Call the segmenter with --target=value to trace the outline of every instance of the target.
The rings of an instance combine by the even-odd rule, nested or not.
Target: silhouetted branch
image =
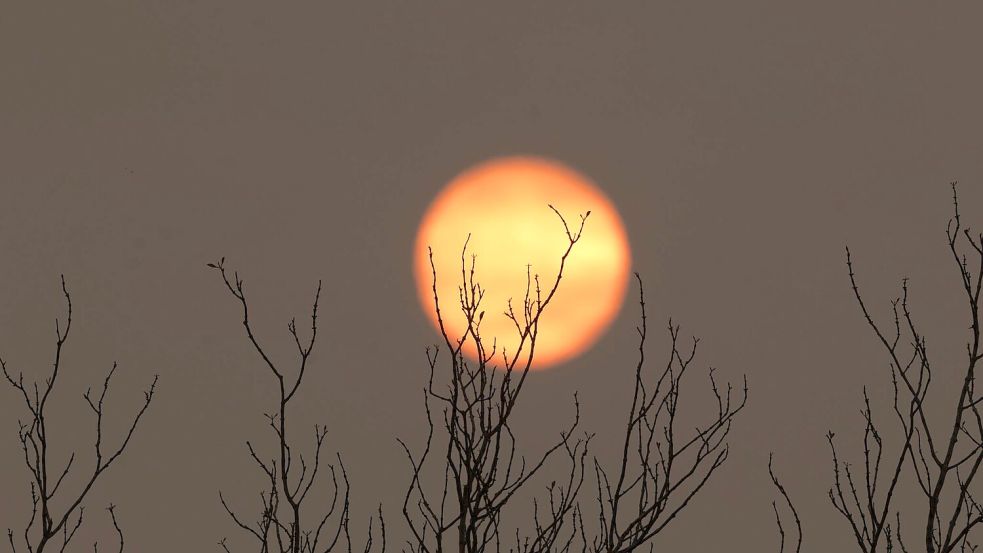
[[[583,482],[587,446],[591,436],[573,437],[579,425],[579,403],[575,397],[575,419],[555,443],[530,462],[518,454],[510,419],[534,357],[540,318],[557,291],[568,257],[580,237],[589,212],[581,217],[579,228],[574,232],[555,208],[549,206],[561,219],[569,244],[561,256],[557,276],[546,290],[541,286],[540,279],[529,270],[521,311],[517,313],[510,301],[506,313],[515,326],[519,343],[514,352],[497,352],[496,343],[488,344],[481,334],[483,288],[475,279],[475,256],[467,261],[467,241],[462,251],[459,305],[468,325],[460,337],[450,337],[444,325],[432,252],[430,257],[433,280],[433,299],[439,329],[450,358],[450,374],[445,389],[438,389],[435,378],[439,347],[427,348],[430,378],[423,392],[429,432],[422,453],[414,455],[404,441],[399,441],[411,465],[411,480],[404,498],[402,512],[412,534],[406,548],[413,553],[441,553],[446,546],[462,553],[476,553],[509,547],[501,526],[503,513],[514,496],[556,454],[564,456],[570,465],[562,481],[549,483],[545,505],[535,501],[532,528],[524,534],[516,530],[514,549],[527,553],[568,550],[578,530],[576,498]],[[443,481],[433,490],[423,482],[423,467],[432,462],[442,465]],[[430,402],[440,405],[440,432],[447,442],[440,453],[436,453],[434,413]],[[477,361],[468,361],[462,350],[470,339],[475,349]]]
[[[902,512],[893,504],[906,463],[925,500],[926,513],[923,525],[923,539],[927,553],[946,553],[976,549],[970,540],[973,531],[983,520],[983,511],[972,493],[972,485],[983,462],[983,420],[978,409],[982,398],[975,394],[975,369],[983,354],[980,338],[980,296],[983,284],[983,235],[973,235],[962,226],[956,186],[952,183],[954,214],[946,229],[949,249],[958,271],[970,322],[970,333],[960,391],[951,409],[952,419],[941,425],[930,424],[925,407],[933,374],[925,336],[917,327],[909,305],[907,280],[903,280],[901,296],[892,301],[893,320],[888,330],[874,321],[859,290],[851,254],[847,248],[847,264],[852,290],[865,319],[887,356],[891,370],[894,415],[901,432],[901,442],[888,452],[865,389],[864,408],[863,473],[858,475],[851,465],[840,460],[833,433],[828,434],[834,470],[834,483],[828,494],[831,502],[848,524],[861,552],[874,553],[881,546],[890,552],[896,543],[906,552],[901,531]]]
[[[133,418],[125,435],[116,447],[107,450],[104,445],[103,424],[105,413],[105,401],[118,364],[113,364],[103,382],[97,398],[89,388],[83,396],[95,418],[94,467],[81,479],[81,491],[67,497],[58,494],[62,484],[71,473],[78,452],[72,452],[64,465],[56,465],[50,458],[50,443],[48,430],[47,407],[61,370],[64,346],[71,330],[73,311],[72,301],[63,275],[60,286],[67,305],[67,313],[64,329],[59,320],[55,321],[56,336],[54,361],[51,373],[41,382],[26,383],[22,371],[14,377],[1,357],[0,368],[6,380],[22,399],[28,411],[28,422],[18,421],[18,437],[25,463],[31,475],[31,507],[29,520],[23,531],[22,541],[28,553],[42,553],[50,544],[64,551],[82,525],[84,510],[83,502],[97,481],[124,452],[153,398],[158,380],[156,375],[144,395],[144,402]],[[116,521],[115,506],[110,506],[109,511],[120,538],[120,551],[122,551],[122,533]],[[8,528],[8,540],[12,553],[18,552],[13,530]],[[56,505],[65,505],[59,510]]]
[[[118,523],[115,511],[116,505],[110,504],[107,510],[110,514],[113,526],[119,540],[118,553],[122,553],[124,550],[124,537],[121,529]],[[94,553],[98,553],[98,541],[93,546]]]
[[[772,482],[784,501],[786,507],[793,517],[796,529],[795,553],[800,553],[802,542],[802,527],[800,518],[798,512],[785,488],[773,471],[773,455],[769,453],[768,471]],[[783,523],[783,517],[777,501],[773,501],[772,505],[776,520],[776,524],[780,535],[779,553],[785,553],[786,533]]]
[[[220,491],[220,503],[236,525],[253,538],[260,553],[328,553],[343,541],[346,552],[352,553],[350,529],[350,487],[347,472],[340,454],[336,454],[337,464],[324,463],[321,457],[327,429],[315,424],[313,461],[309,466],[303,454],[294,455],[294,450],[288,438],[288,406],[300,388],[317,338],[317,322],[321,285],[319,280],[312,307],[310,337],[301,339],[294,318],[286,325],[295,345],[297,354],[296,367],[291,376],[271,359],[255,335],[251,324],[249,307],[242,281],[237,272],[227,273],[223,258],[218,262],[207,265],[219,272],[227,289],[239,302],[246,334],[254,350],[274,377],[278,388],[278,405],[275,412],[266,416],[270,428],[277,438],[278,450],[273,459],[265,460],[256,451],[251,443],[246,442],[250,456],[268,479],[268,488],[259,494],[261,507],[258,519],[254,522],[245,521],[231,508]],[[331,481],[331,498],[326,508],[311,525],[304,525],[304,515],[310,515],[303,502],[319,477],[326,471]],[[364,552],[368,553],[375,546],[373,521],[370,517]],[[386,544],[384,522],[380,505],[378,512],[381,536],[380,550],[384,553]],[[231,553],[227,540],[223,539],[218,543],[225,551]]]
[[[637,329],[639,336],[639,359],[636,366],[633,399],[629,410],[620,459],[612,477],[595,457],[594,463],[599,513],[600,531],[589,549],[598,553],[628,553],[648,543],[680,514],[726,460],[729,453],[727,438],[734,418],[747,404],[747,383],[745,377],[742,391],[735,400],[730,383],[721,391],[715,378],[713,367],[709,371],[709,387],[715,399],[716,411],[710,413],[707,421],[700,424],[689,434],[680,435],[678,418],[682,383],[695,356],[699,340],[694,338],[690,349],[683,351],[678,348],[679,327],[669,322],[670,350],[666,365],[653,383],[647,385],[644,372],[647,331],[644,292],[640,278],[636,273],[642,322]]]

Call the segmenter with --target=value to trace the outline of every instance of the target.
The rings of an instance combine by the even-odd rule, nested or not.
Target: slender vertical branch
[[[778,478],[775,474],[773,468],[773,454],[769,454],[768,469],[769,475],[773,485],[780,495],[784,502],[784,509],[791,513],[796,528],[795,553],[800,553],[803,539],[801,520],[798,512],[785,488]],[[786,531],[783,524],[783,517],[777,501],[772,502],[773,511],[775,515],[777,528],[780,536],[779,553],[785,553],[786,537]]]

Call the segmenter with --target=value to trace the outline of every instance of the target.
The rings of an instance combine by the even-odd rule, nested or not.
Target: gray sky
[[[848,287],[842,247],[852,245],[861,281],[881,316],[901,277],[910,276],[914,304],[942,362],[960,355],[966,323],[942,233],[951,210],[949,181],[959,179],[967,221],[983,226],[979,132],[983,127],[980,6],[970,3],[908,6],[836,1],[796,7],[787,2],[642,3],[500,2],[482,7],[445,3],[308,3],[287,7],[242,0],[207,4],[95,2],[9,6],[0,24],[0,192],[0,351],[11,367],[37,375],[51,363],[54,316],[62,314],[57,275],[65,272],[77,309],[55,421],[59,438],[86,447],[90,425],[81,393],[116,360],[122,364],[109,409],[127,413],[138,405],[140,387],[159,371],[160,393],[127,454],[92,495],[92,512],[112,499],[134,548],[145,552],[209,551],[222,536],[240,537],[217,501],[220,487],[239,505],[252,508],[258,482],[243,441],[265,435],[262,412],[272,404],[271,381],[247,346],[234,301],[204,264],[223,256],[243,274],[264,342],[283,359],[292,353],[285,322],[306,315],[317,278],[324,279],[322,337],[298,415],[296,432],[325,421],[331,450],[342,450],[350,467],[357,521],[382,501],[395,545],[407,532],[398,510],[409,474],[395,437],[421,445],[425,346],[436,339],[415,301],[409,256],[415,228],[429,201],[449,178],[476,161],[503,154],[537,154],[562,160],[593,178],[621,210],[633,247],[634,265],[646,281],[651,321],[675,320],[703,339],[700,360],[734,381],[747,372],[752,400],[733,431],[731,460],[659,543],[673,551],[759,551],[775,543],[765,462],[773,449],[786,485],[800,506],[813,550],[834,550],[851,542],[824,495],[832,474],[823,433],[831,427],[857,453],[861,385],[884,392],[888,367],[865,329]],[[530,455],[569,421],[572,392],[580,390],[586,429],[598,432],[597,451],[603,457],[616,442],[635,357],[636,308],[630,300],[607,335],[583,358],[531,378],[516,423]],[[16,443],[16,395],[0,389],[0,526],[22,526],[28,481]],[[91,515],[88,537],[108,534],[106,517]],[[661,361],[665,335],[653,333],[652,357]]]

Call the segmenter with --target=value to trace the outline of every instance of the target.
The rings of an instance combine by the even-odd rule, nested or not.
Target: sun
[[[553,205],[576,231],[581,215],[591,211],[580,239],[569,256],[558,291],[540,319],[533,369],[544,369],[571,359],[590,349],[618,313],[624,299],[631,260],[630,247],[622,219],[612,202],[586,177],[556,161],[535,157],[509,157],[493,159],[472,167],[455,177],[435,198],[422,219],[416,237],[413,255],[415,277],[420,305],[438,330],[433,294],[434,281],[428,251],[432,247],[437,292],[448,336],[461,337],[468,327],[460,308],[459,289],[462,281],[461,252],[467,239],[469,253],[476,255],[475,278],[485,291],[481,304],[485,314],[480,327],[483,342],[496,341],[498,351],[515,352],[519,335],[513,322],[505,314],[510,297],[519,314],[526,289],[528,271],[539,276],[545,287],[552,284],[558,271],[560,258],[569,244],[561,219],[548,206]],[[473,358],[477,354],[470,339],[464,351]]]

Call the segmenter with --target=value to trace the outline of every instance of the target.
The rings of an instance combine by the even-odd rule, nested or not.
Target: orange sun
[[[430,205],[418,229],[414,249],[414,269],[419,299],[431,322],[437,327],[433,296],[433,276],[427,249],[432,247],[437,289],[446,330],[453,341],[463,335],[468,325],[460,309],[461,251],[469,235],[468,253],[476,255],[475,280],[485,291],[479,310],[486,311],[479,330],[488,350],[494,337],[499,361],[503,347],[510,357],[520,341],[515,325],[505,314],[510,297],[520,322],[527,281],[527,267],[540,278],[545,295],[555,280],[561,257],[569,243],[561,221],[548,205],[553,205],[566,219],[572,233],[580,226],[580,216],[590,211],[582,235],[569,256],[558,291],[540,318],[533,369],[542,369],[569,360],[590,348],[618,313],[625,294],[630,264],[630,250],[624,225],[613,203],[586,177],[557,162],[535,157],[511,157],[494,159],[471,168],[454,178]],[[473,359],[477,353],[470,339],[464,349]]]

